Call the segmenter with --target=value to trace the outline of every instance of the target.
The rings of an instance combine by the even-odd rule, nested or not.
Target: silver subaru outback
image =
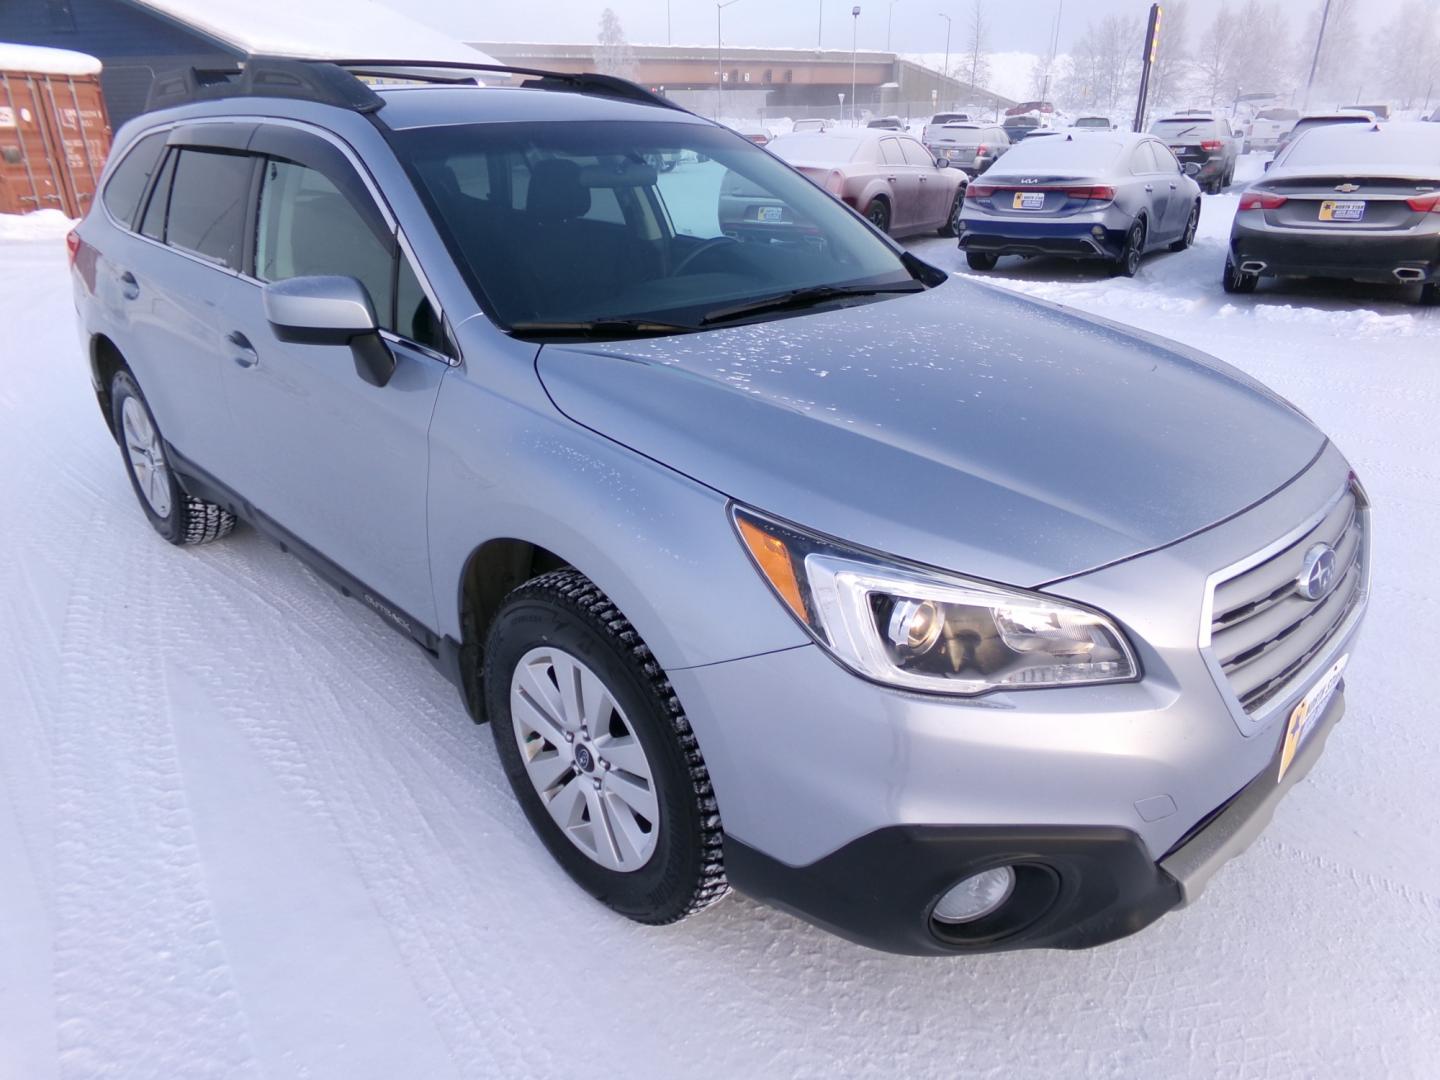
[[[158,84],[154,109],[121,130],[98,202],[69,238],[80,326],[97,397],[145,516],[173,544],[212,542],[242,521],[284,546],[417,645],[458,687],[472,716],[490,722],[499,758],[538,837],[581,887],[629,918],[660,925],[702,910],[734,887],[863,944],[916,955],[1095,945],[1129,934],[1196,898],[1220,865],[1247,845],[1314,761],[1343,709],[1343,678],[1368,597],[1368,501],[1342,454],[1294,407],[1224,364],[1157,337],[943,275],[765,151],[630,84],[604,77],[519,73],[522,85],[463,85],[420,64],[323,64],[255,59],[243,71],[186,73]]]

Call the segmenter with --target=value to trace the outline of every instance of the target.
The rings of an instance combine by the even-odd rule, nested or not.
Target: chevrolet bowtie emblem
[[[1359,185],[1351,183],[1345,183],[1336,185],[1335,190],[1342,193],[1352,193],[1359,190]]]

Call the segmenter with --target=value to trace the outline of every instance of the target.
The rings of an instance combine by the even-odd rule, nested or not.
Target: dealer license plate
[[[763,206],[757,208],[756,215],[758,221],[770,223],[781,222],[783,219],[783,207],[778,207]]]
[[[1319,214],[1319,221],[1350,222],[1357,222],[1363,220],[1366,204],[1364,200],[1325,200],[1320,203]]]
[[[1340,683],[1348,658],[1348,653],[1337,660],[1296,705],[1291,711],[1286,729],[1277,782],[1285,776],[1304,740],[1324,713]]]
[[[1015,192],[1012,205],[1014,209],[1023,210],[1040,210],[1044,209],[1045,196],[1043,192]]]

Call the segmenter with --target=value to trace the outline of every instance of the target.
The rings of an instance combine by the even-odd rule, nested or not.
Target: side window
[[[881,139],[880,143],[882,159],[884,163],[892,165],[904,164],[904,158],[899,145],[899,140],[892,138]]]
[[[186,148],[179,152],[173,178],[164,239],[168,244],[207,258],[229,268],[238,268],[241,261],[244,225],[255,159],[249,156]]]
[[[923,146],[911,139],[897,140],[900,144],[907,163],[916,166],[934,167],[935,159]]]
[[[610,187],[591,187],[591,208],[582,216],[582,220],[590,220],[625,225],[625,218],[614,188]]]
[[[655,188],[669,216],[676,235],[706,239],[724,235],[720,220],[720,197],[727,180],[728,167],[713,159],[691,165],[682,173],[679,169],[659,174]],[[733,186],[744,181],[740,179],[728,181]]]
[[[168,132],[158,132],[140,138],[121,160],[106,183],[102,198],[107,209],[116,221],[127,227],[132,227],[145,189],[162,156],[168,136]]]
[[[1149,145],[1161,172],[1177,173],[1182,171],[1180,163],[1168,146],[1157,142],[1150,142]]]
[[[1154,157],[1147,142],[1142,142],[1136,146],[1132,152],[1130,163],[1130,172],[1135,175],[1142,175],[1156,172],[1156,167]]]
[[[172,152],[167,155],[160,175],[153,188],[141,225],[141,235],[163,243],[166,212],[168,206],[178,152]]]
[[[255,276],[265,282],[312,275],[338,275],[356,277],[368,290],[381,327],[395,329],[393,294],[395,266],[393,248],[376,235],[362,215],[327,177],[316,169],[273,158],[265,166],[261,189],[255,252]]]

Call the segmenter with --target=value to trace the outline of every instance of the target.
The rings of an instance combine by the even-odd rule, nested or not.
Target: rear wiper
[[[789,310],[801,309],[835,299],[895,293],[908,293],[924,291],[926,286],[917,280],[883,286],[854,285],[846,286],[824,285],[791,290],[784,293],[714,310],[706,314],[700,321],[700,325],[707,326],[747,316]]]
[[[608,318],[588,321],[541,321],[519,322],[510,325],[509,332],[513,335],[523,337],[554,338],[619,338],[653,336],[696,332],[698,326],[637,318]]]

